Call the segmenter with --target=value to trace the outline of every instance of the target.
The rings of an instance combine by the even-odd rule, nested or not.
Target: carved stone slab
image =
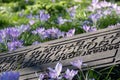
[[[104,29],[96,32],[77,35],[73,37],[61,39],[56,40],[44,43],[42,43],[38,45],[28,47],[19,49],[13,52],[4,53],[0,53],[0,72],[2,72],[10,70],[19,70],[21,75],[20,80],[35,80],[37,79],[37,75],[36,77],[35,72],[39,73],[42,72],[48,68],[46,67],[51,67],[55,66],[58,61],[62,63],[65,70],[67,67],[71,68],[70,62],[78,59],[82,59],[84,63],[94,68],[102,67],[120,63],[120,26],[117,27],[112,29]]]

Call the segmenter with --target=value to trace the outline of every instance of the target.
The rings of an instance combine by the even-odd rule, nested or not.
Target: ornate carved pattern
[[[83,61],[85,63],[92,67],[101,67],[110,65],[115,64],[119,64],[120,62],[120,27],[117,27],[113,29],[109,29],[98,31],[98,32],[82,34],[83,35],[78,35],[70,38],[57,40],[41,44],[40,44],[36,46],[32,46],[21,49],[10,53],[1,53],[0,56],[0,72],[11,70],[20,70],[22,73],[22,75],[29,73],[26,70],[24,74],[22,71],[22,70],[28,68],[33,68],[34,66],[40,68],[44,70],[45,69],[49,66],[51,66],[55,65],[58,61],[62,62],[64,66],[67,66],[71,64],[68,62],[81,58]],[[33,72],[34,74],[34,71]]]

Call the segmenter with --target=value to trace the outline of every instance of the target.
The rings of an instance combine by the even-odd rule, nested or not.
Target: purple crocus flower
[[[30,20],[29,23],[31,25],[32,25],[36,22],[34,20]]]
[[[10,37],[13,38],[18,38],[20,35],[19,29],[15,28],[8,28],[6,29],[7,35],[8,33]]]
[[[31,14],[27,15],[27,18],[32,19],[33,17],[34,16],[30,13]]]
[[[115,26],[114,25],[110,25],[110,26],[107,27],[109,28],[114,28]]]
[[[55,28],[52,27],[52,28],[45,30],[45,28],[38,28],[35,30],[31,32],[35,35],[37,34],[43,39],[50,38],[54,39],[62,37],[64,37],[64,35],[65,33],[60,31],[59,29]]]
[[[11,41],[13,42],[8,42],[7,44],[9,52],[10,51],[17,50],[15,49],[19,48],[23,47],[23,43],[20,41]]]
[[[97,28],[95,27],[91,27],[89,31],[90,32],[98,31],[97,30]]]
[[[111,8],[116,9],[118,7],[117,4],[111,4]]]
[[[92,4],[97,4],[99,1],[100,0],[92,0]]]
[[[37,33],[41,33],[45,31],[45,28],[38,28],[36,29]]]
[[[117,23],[116,26],[120,26],[120,23]]]
[[[37,80],[43,80],[45,75],[41,73],[39,76],[39,79]]]
[[[38,28],[35,30],[31,32],[35,35],[37,34],[42,38],[40,39],[44,39],[48,37],[48,35],[45,29],[46,28]]]
[[[0,76],[0,80],[19,80],[19,72],[14,72],[10,71],[8,72],[3,72]]]
[[[88,10],[94,12],[96,12],[94,11],[98,9],[109,8],[114,8],[115,9],[117,5],[115,4],[109,3],[111,2],[106,2],[105,0],[100,2],[98,1],[100,0],[92,0],[91,6],[88,7]]]
[[[104,0],[105,1],[102,1],[98,4],[102,7],[100,8],[110,7],[113,5],[111,3]]]
[[[92,0],[91,6],[88,7],[88,10],[93,12],[97,9],[101,8],[101,6],[99,4],[99,0]]]
[[[117,4],[113,4],[110,2],[108,2],[104,0],[105,1],[102,1],[98,4],[102,7],[100,8],[109,8],[116,9],[117,8]]]
[[[56,28],[52,28],[47,30],[46,31],[49,36],[49,38],[53,37],[56,38],[57,36],[58,29],[57,28],[55,29]]]
[[[45,30],[45,28],[40,28],[36,29],[36,30],[39,36],[43,39],[47,38],[48,36],[48,35]]]
[[[83,29],[87,32],[92,32],[97,31],[97,28],[96,27],[86,26],[88,25],[83,25]]]
[[[35,30],[31,31],[32,34],[36,35],[38,32]]]
[[[91,27],[86,25],[83,25],[83,29],[87,32],[89,32],[89,31]]]
[[[43,21],[47,21],[50,17],[50,15],[46,13],[45,14],[45,10],[40,10],[40,20]]]
[[[103,12],[104,11],[100,10],[95,11],[98,13],[96,14],[101,14],[101,16]]]
[[[92,0],[91,6],[92,5],[94,7],[98,7],[97,4],[98,6],[99,0]]]
[[[89,6],[88,7],[88,11],[94,12],[96,9],[95,7]]]
[[[57,66],[56,64],[55,69],[49,68],[48,67],[49,71],[49,74],[50,78],[55,79],[59,79],[61,77],[59,77],[61,73],[62,69],[62,64],[61,63],[57,63]]]
[[[41,42],[36,41],[32,43],[32,45],[36,45],[40,43]]]
[[[75,33],[75,29],[71,29],[66,33],[66,37],[70,37],[74,35]]]
[[[50,29],[46,30],[47,35],[48,33],[49,38],[54,38],[52,39],[57,38],[64,37],[64,33],[59,30],[59,29],[53,27]]]
[[[71,72],[68,68],[67,71],[65,73],[65,78],[69,80],[72,80],[74,76],[79,72],[77,71],[71,70]]]
[[[6,32],[7,34],[6,30],[0,30],[0,35],[2,38],[6,38],[7,35]]]
[[[110,10],[106,10],[102,13],[106,16],[107,15],[109,15],[113,12]]]
[[[74,6],[68,9],[67,10],[68,13],[70,14],[71,18],[74,18],[76,14],[76,12],[77,6]]]
[[[68,21],[67,19],[63,19],[62,17],[58,17],[57,21],[59,25],[60,24],[61,25]]]
[[[30,25],[20,25],[22,26],[18,27],[19,32],[22,33],[30,30]]]
[[[116,11],[116,14],[120,14],[120,6],[118,6],[115,11]]]
[[[78,60],[71,62],[72,65],[80,69],[81,69],[83,62],[80,58],[79,60]]]
[[[94,22],[92,23],[96,23],[98,20],[99,19],[102,17],[102,14],[93,14],[88,17]]]
[[[6,30],[0,30],[0,43],[2,43],[7,39],[7,35],[8,35],[6,32]]]

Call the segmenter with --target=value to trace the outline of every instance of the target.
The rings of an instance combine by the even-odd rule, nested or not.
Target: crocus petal
[[[45,10],[40,10],[40,20],[43,21],[47,21],[50,17],[50,15],[45,13]]]
[[[62,70],[62,64],[61,63],[57,63],[56,67],[55,65],[55,70],[57,71],[57,75],[61,75],[60,74]]]
[[[74,76],[79,72],[77,71],[71,70],[71,72],[68,68],[65,73],[65,78],[69,80],[72,80]]]
[[[29,23],[31,25],[32,25],[36,22],[34,20],[30,20]]]
[[[75,33],[75,29],[71,29],[66,33],[66,37],[70,37],[74,35]]]
[[[94,4],[96,4],[100,1],[98,0],[92,0],[93,5]]]
[[[49,72],[49,76],[52,78],[57,78],[58,76],[57,77],[57,72],[53,69],[52,68],[48,68]]]
[[[62,70],[62,64],[61,63],[57,63],[55,67],[55,69],[49,68],[48,67],[49,72],[49,76],[52,78],[57,79],[61,78],[59,77]]]
[[[44,76],[45,75],[41,73],[39,76],[39,79],[37,80],[43,80]]]
[[[83,63],[81,59],[71,62],[72,65],[80,69],[81,69]]]

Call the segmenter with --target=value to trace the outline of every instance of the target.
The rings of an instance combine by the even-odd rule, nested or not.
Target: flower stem
[[[86,80],[85,76],[81,68],[80,70],[84,80]]]

